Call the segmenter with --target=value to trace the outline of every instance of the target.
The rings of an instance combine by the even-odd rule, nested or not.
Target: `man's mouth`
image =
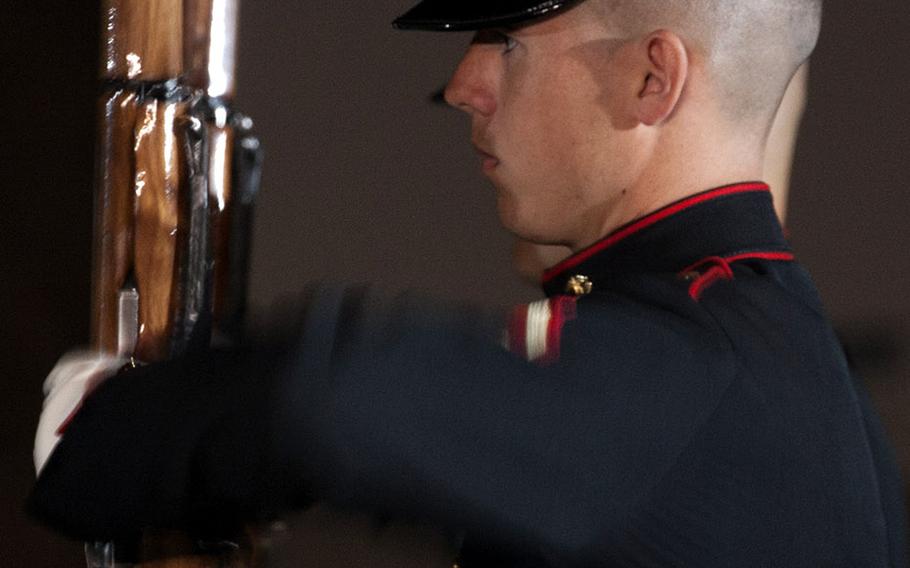
[[[484,150],[482,147],[475,143],[474,146],[481,160],[482,168],[484,172],[490,172],[498,166],[499,160],[496,156]]]

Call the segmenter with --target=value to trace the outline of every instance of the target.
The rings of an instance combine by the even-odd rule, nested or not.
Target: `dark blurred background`
[[[237,104],[253,117],[268,153],[255,235],[251,302],[261,310],[311,280],[374,281],[389,289],[417,288],[444,298],[467,299],[493,308],[534,298],[538,293],[514,276],[509,265],[510,237],[498,228],[493,201],[468,142],[468,122],[457,113],[428,104],[427,95],[445,83],[466,43],[466,36],[394,32],[388,22],[411,4],[410,0],[384,0],[358,4],[370,8],[352,12],[352,3],[300,3],[287,0],[248,0],[242,10]],[[93,152],[99,13],[97,2],[52,0],[6,8],[0,16],[0,66],[3,84],[0,223],[0,313],[6,314],[0,333],[0,566],[82,566],[80,544],[61,539],[31,523],[20,510],[33,478],[31,443],[40,408],[42,381],[61,353],[88,340]],[[910,310],[910,186],[910,64],[910,4],[905,0],[877,0],[868,2],[828,2],[822,41],[812,64],[808,108],[798,146],[792,186],[789,231],[800,258],[813,272],[833,318],[880,410],[906,476],[910,478]]]

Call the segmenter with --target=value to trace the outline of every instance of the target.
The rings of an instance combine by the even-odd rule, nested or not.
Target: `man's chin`
[[[539,245],[562,245],[562,242],[538,223],[542,217],[529,215],[508,204],[504,204],[501,198],[498,203],[499,220],[504,229],[520,240]]]
[[[523,227],[517,206],[511,198],[497,187],[497,212],[501,225],[508,231],[519,238],[524,238],[526,228]]]
[[[552,223],[556,219],[553,211],[548,211],[542,203],[535,207],[529,207],[529,204],[533,204],[534,200],[520,200],[512,193],[495,184],[497,202],[497,211],[501,226],[519,239],[542,245],[568,246],[565,232],[559,230],[559,226]]]

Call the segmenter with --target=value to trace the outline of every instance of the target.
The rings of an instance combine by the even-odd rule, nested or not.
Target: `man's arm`
[[[109,381],[87,401],[45,469],[31,500],[32,510],[59,529],[81,537],[116,536],[149,526],[180,526],[217,519],[227,523],[307,505],[313,497],[346,507],[466,529],[507,546],[575,556],[617,523],[666,470],[721,397],[728,359],[681,345],[657,326],[639,330],[631,312],[615,311],[613,329],[594,329],[614,351],[599,361],[540,368],[513,357],[476,332],[476,320],[443,311],[429,317],[425,305],[404,300],[385,311],[372,309],[364,298],[334,292],[311,301],[296,347],[218,354],[141,369]],[[633,363],[624,355],[644,332],[665,357]],[[97,463],[96,457],[110,454],[118,457],[115,464]],[[691,375],[678,365],[681,360],[692,365]],[[115,432],[104,425],[122,424]]]

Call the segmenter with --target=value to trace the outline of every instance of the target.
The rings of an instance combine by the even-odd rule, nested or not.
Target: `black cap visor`
[[[581,0],[557,0],[537,1],[504,0],[481,2],[467,2],[463,0],[424,0],[392,23],[395,27],[405,30],[450,31],[465,31],[489,28],[514,26],[555,14],[583,1]]]

